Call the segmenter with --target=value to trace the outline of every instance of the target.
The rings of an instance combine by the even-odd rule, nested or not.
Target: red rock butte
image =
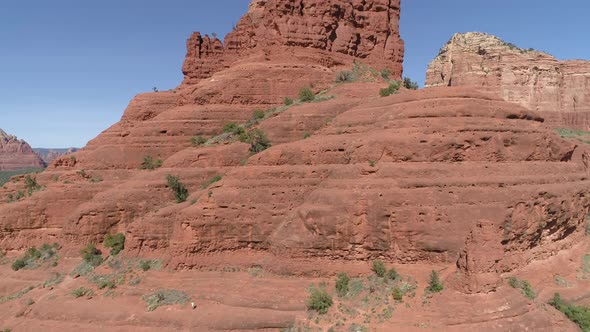
[[[29,144],[22,140],[19,140],[16,136],[10,135],[0,129],[0,171],[12,171],[27,168],[41,168],[45,167],[45,163],[33,150]]]
[[[430,64],[427,72],[426,86],[468,86],[482,88],[502,96],[505,100],[516,103],[540,113],[550,126],[590,130],[590,61],[578,60],[559,61],[549,54],[532,49],[522,49],[513,44],[505,42],[494,36],[483,33],[471,32],[462,34],[456,34],[441,49],[437,57]]]
[[[368,260],[379,259],[425,275],[437,267],[444,272],[445,297],[431,299],[440,310],[421,309],[419,302],[402,313],[412,316],[416,310],[443,330],[519,330],[525,320],[529,327],[555,327],[560,331],[576,330],[554,313],[550,315],[521,296],[507,304],[505,296],[515,296],[502,284],[506,274],[527,271],[552,277],[556,268],[575,274],[576,264],[559,264],[566,252],[575,252],[586,243],[585,232],[590,203],[589,150],[578,142],[564,139],[546,124],[542,115],[490,93],[464,87],[437,87],[414,91],[403,89],[393,96],[380,97],[379,90],[390,85],[378,72],[388,68],[392,79],[400,79],[403,44],[399,36],[399,1],[256,1],[224,42],[194,33],[189,40],[184,81],[176,90],[142,94],[132,100],[119,123],[106,130],[80,151],[57,159],[35,179],[44,189],[13,203],[0,203],[0,243],[4,249],[16,251],[47,242],[63,244],[62,255],[78,256],[79,248],[90,243],[102,244],[106,234],[122,232],[126,235],[125,254],[134,257],[162,259],[168,268],[180,270],[213,269],[226,266],[257,267],[277,274],[325,276],[362,263],[365,274]],[[266,133],[273,146],[252,155],[250,144],[230,140],[221,128],[229,122],[245,123]],[[191,193],[185,202],[177,203],[166,181],[167,175],[176,175]],[[273,302],[273,308],[236,322],[261,319],[253,330],[285,325],[267,322],[269,312],[294,310]],[[319,93],[315,101],[282,105],[285,96],[296,99],[299,89],[310,85]],[[237,329],[226,316],[212,316],[211,330]],[[334,83],[338,72],[351,69],[357,75],[355,83]],[[0,189],[0,198],[25,189],[20,179]],[[152,170],[140,169],[146,156],[163,163]],[[266,110],[264,120],[251,121],[255,109]],[[232,285],[233,295],[250,289],[240,282]],[[418,326],[400,316],[399,329]],[[231,297],[224,286],[210,280],[205,282]],[[200,146],[190,139],[201,135],[209,140]],[[33,317],[54,317],[38,309]],[[116,314],[118,323],[128,316]]]

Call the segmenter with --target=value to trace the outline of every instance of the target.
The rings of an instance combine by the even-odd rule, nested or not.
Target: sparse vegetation
[[[380,71],[380,74],[383,79],[388,80],[390,79],[391,71],[388,69],[384,69]]]
[[[35,288],[32,286],[28,286],[15,293],[4,296],[0,296],[0,304],[2,304],[12,300],[20,298]]]
[[[159,159],[155,160],[154,159],[152,156],[145,156],[140,168],[144,170],[154,170],[161,167],[162,165],[162,160]]]
[[[573,304],[567,303],[563,301],[559,293],[555,293],[554,298],[548,303],[567,316],[570,320],[577,324],[583,332],[590,332],[590,308],[579,306]]]
[[[252,154],[255,154],[263,151],[267,149],[271,146],[271,142],[263,131],[259,129],[255,129],[244,133],[240,135],[240,140],[241,142],[250,144],[251,146],[249,150]]]
[[[147,260],[142,260],[140,263],[140,268],[145,272],[151,269],[151,261]]]
[[[400,276],[397,271],[393,268],[391,268],[387,273],[386,275],[387,279],[391,280],[395,280],[399,278],[400,278]]]
[[[88,288],[82,287],[80,287],[72,291],[72,295],[76,298],[85,297],[90,298],[94,296],[96,296],[95,295],[94,291]]]
[[[25,194],[21,191],[19,190],[12,194],[8,194],[7,199],[8,197],[8,202],[16,202],[25,197]]]
[[[336,78],[336,82],[339,83],[353,82],[355,80],[355,76],[353,72],[349,71],[340,71],[339,73],[338,71]]]
[[[395,287],[393,290],[392,297],[393,295],[394,300],[399,302],[403,301],[403,294],[402,290],[398,287]]]
[[[315,94],[311,89],[310,87],[304,87],[300,89],[299,94],[299,100],[302,102],[310,102],[314,100],[316,96],[315,95]]]
[[[195,147],[203,145],[207,142],[207,139],[200,135],[191,138],[191,145]]]
[[[515,277],[509,277],[508,280],[509,284],[511,287],[516,289],[520,289],[523,295],[529,299],[533,300],[536,296],[536,294],[532,287],[528,281],[519,279]]]
[[[404,77],[403,82],[404,89],[405,88],[411,90],[418,90],[419,88],[419,86],[417,82],[413,81],[408,77]]]
[[[2,186],[7,183],[10,179],[11,178],[18,175],[29,174],[38,173],[44,170],[41,168],[26,168],[22,169],[13,171],[0,171],[0,186]]]
[[[42,186],[37,183],[36,178],[31,177],[31,175],[26,175],[24,180],[25,186],[28,196],[31,196],[34,192],[42,190]]]
[[[369,163],[370,167],[375,167],[376,166],[376,162],[372,160],[370,160]]]
[[[102,254],[100,250],[96,248],[97,247],[93,244],[89,244],[79,252],[84,261],[93,267],[96,267],[102,264],[103,260]]]
[[[29,269],[33,269],[37,267],[41,264],[47,261],[56,256],[59,245],[55,244],[52,246],[48,244],[43,244],[39,250],[34,246],[28,249],[22,257],[17,259],[12,265],[12,269],[15,271],[26,268]]]
[[[339,297],[343,297],[347,295],[349,290],[349,286],[350,278],[347,273],[339,273],[337,276],[336,285],[335,283],[336,292]]]
[[[113,235],[111,234],[107,234],[104,240],[104,246],[111,249],[110,253],[113,257],[114,256],[118,255],[124,248],[125,239],[125,235],[121,233],[118,233]]]
[[[385,266],[383,262],[380,260],[375,260],[372,265],[372,271],[379,277],[383,278],[385,275],[387,271]]]
[[[293,99],[289,97],[285,97],[283,102],[285,106],[290,106],[294,103]]]
[[[189,296],[185,293],[181,291],[175,290],[159,290],[149,295],[145,295],[141,298],[146,302],[148,311],[153,311],[162,306],[180,304],[184,304],[190,301]]]
[[[441,281],[438,272],[433,270],[431,273],[430,277],[429,284],[426,290],[430,293],[436,293],[441,292],[444,288],[444,286]]]
[[[400,83],[395,81],[396,82],[391,82],[387,88],[384,88],[380,90],[380,95],[381,97],[385,97],[389,96],[398,92],[400,88]]]
[[[265,113],[264,111],[260,109],[256,109],[253,113],[252,118],[254,121],[258,121],[264,119],[265,117]]]
[[[320,314],[326,314],[333,303],[332,297],[330,296],[324,288],[317,288],[313,287],[310,291],[310,296],[306,303],[308,310],[313,310]]]
[[[177,203],[181,203],[185,202],[188,198],[189,197],[189,193],[185,186],[181,183],[178,176],[175,176],[168,174],[166,178],[167,180],[167,185],[172,191],[175,197]]]
[[[63,281],[64,277],[62,274],[55,272],[53,272],[49,278],[43,283],[43,288],[50,288],[55,286],[59,284]]]
[[[235,135],[242,135],[240,134],[244,133],[244,128],[236,123],[232,122],[233,123],[228,123],[224,125],[223,129],[223,133]]]
[[[214,176],[204,183],[203,184],[201,187],[202,189],[206,189],[207,188],[213,184],[222,180],[222,176],[221,175],[218,175]]]

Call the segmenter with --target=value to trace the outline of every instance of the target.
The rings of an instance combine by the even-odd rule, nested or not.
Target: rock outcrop
[[[575,60],[569,61],[560,61],[548,54],[531,49],[522,49],[512,44],[503,41],[497,37],[482,33],[455,34],[448,43],[442,47],[438,56],[430,64],[427,72],[426,86],[470,86],[483,88],[498,94],[508,101],[517,103],[541,114],[551,126],[564,127],[590,131],[590,61]]]
[[[13,170],[18,170],[26,168],[42,168],[46,165],[42,159],[35,153],[28,143],[23,140],[19,140],[16,136],[10,135],[0,129],[0,171]]]
[[[444,264],[454,267],[454,287],[467,293],[486,292],[498,286],[501,273],[513,271],[578,244],[584,237],[585,220],[590,208],[589,152],[577,143],[563,139],[544,123],[542,115],[488,93],[460,87],[446,87],[412,91],[402,89],[398,95],[382,98],[378,91],[389,83],[379,77],[371,82],[334,84],[335,73],[361,59],[373,66],[388,63],[395,79],[400,77],[401,44],[397,32],[399,1],[256,1],[224,44],[195,34],[190,40],[183,84],[176,90],[138,95],[130,104],[120,122],[108,129],[81,151],[55,160],[47,171],[35,177],[44,190],[0,206],[0,243],[5,249],[14,250],[47,241],[63,243],[76,253],[82,244],[101,243],[107,233],[125,232],[127,254],[163,258],[171,268],[192,268],[214,263],[213,255],[263,253],[284,261],[317,259],[359,261],[381,258],[396,263]],[[231,141],[201,145],[191,143],[191,136],[220,136],[224,123],[248,121],[257,107],[266,110],[264,122],[251,121],[251,127],[267,132],[273,147],[252,156],[249,144]],[[327,89],[316,101],[276,107],[286,97],[295,96],[299,87],[312,84]],[[191,193],[186,201],[178,205],[166,181],[167,175],[176,175]],[[23,181],[13,181],[0,190],[0,198],[23,190]],[[139,169],[143,159],[162,160],[162,168]]]

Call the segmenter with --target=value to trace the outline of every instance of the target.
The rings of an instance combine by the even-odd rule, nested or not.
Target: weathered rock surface
[[[512,44],[507,43],[494,36],[482,33],[455,34],[448,43],[442,47],[438,56],[430,64],[427,72],[426,86],[472,86],[486,89],[498,94],[507,101],[514,102],[540,113],[550,125],[557,127],[567,127],[590,131],[590,61],[575,60],[567,61],[560,61],[548,54],[530,49],[522,49]]]
[[[42,168],[46,165],[42,159],[35,153],[28,143],[23,140],[19,140],[16,136],[10,135],[0,129],[0,171],[11,170],[17,170],[27,168]]]

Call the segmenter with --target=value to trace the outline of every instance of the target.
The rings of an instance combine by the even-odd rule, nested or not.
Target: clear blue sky
[[[58,147],[81,146],[118,120],[130,99],[137,93],[148,91],[154,86],[163,89],[173,88],[182,80],[181,66],[185,53],[185,40],[194,30],[224,36],[246,11],[250,0],[110,0],[92,1],[70,0],[7,0],[0,3],[0,128],[25,139],[35,147]],[[427,63],[437,54],[438,50],[455,32],[482,31],[491,33],[525,48],[531,47],[548,52],[562,59],[581,58],[590,59],[589,28],[587,17],[590,7],[589,0],[564,0],[560,2],[532,0],[402,0],[402,16],[401,33],[406,42],[405,75],[423,83]]]

